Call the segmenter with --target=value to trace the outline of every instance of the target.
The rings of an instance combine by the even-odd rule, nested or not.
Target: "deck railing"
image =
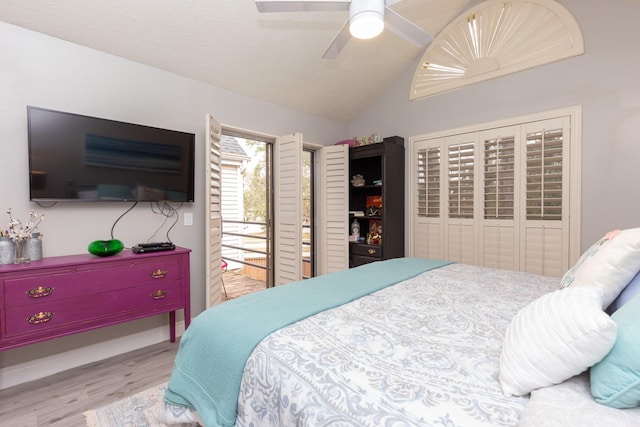
[[[269,248],[271,244],[265,233],[264,235],[253,233],[246,233],[230,231],[225,231],[224,224],[230,224],[239,225],[239,228],[245,229],[249,226],[258,226],[265,230],[267,229],[267,223],[263,222],[249,221],[223,220],[222,225],[222,248],[237,251],[241,254],[240,258],[228,255],[229,251],[222,257],[228,262],[232,262],[244,265],[242,273],[250,277],[267,282],[269,267],[271,263],[271,254]],[[302,276],[304,279],[311,277],[311,226],[307,225],[303,225],[302,258]],[[246,243],[239,245],[224,243],[226,236],[233,236],[242,238],[243,242],[247,240],[255,240],[252,244],[247,245]],[[272,286],[267,283],[267,287]]]

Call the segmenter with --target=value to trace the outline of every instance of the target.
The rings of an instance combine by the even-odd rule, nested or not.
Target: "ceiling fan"
[[[352,36],[357,38],[366,39],[372,38],[379,35],[385,27],[410,42],[420,47],[424,47],[434,40],[432,36],[411,22],[388,7],[401,0],[255,0],[258,11],[262,13],[275,12],[297,12],[349,10],[349,18],[336,36],[323,55],[323,59],[332,59],[336,57]]]

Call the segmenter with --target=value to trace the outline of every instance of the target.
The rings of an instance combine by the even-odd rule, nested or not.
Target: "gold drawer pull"
[[[27,318],[27,321],[31,324],[35,325],[48,322],[49,321],[53,318],[54,314],[53,312],[40,312],[38,313],[33,315]]]
[[[160,279],[166,277],[166,276],[168,272],[167,270],[163,270],[159,269],[151,273],[151,276],[155,279]]]
[[[39,286],[39,287],[27,291],[26,293],[29,298],[38,298],[45,297],[49,295],[53,292],[54,288],[52,287],[47,287]]]
[[[164,290],[157,290],[151,293],[151,298],[155,300],[159,300],[162,299],[166,297],[168,293],[168,291]]]
[[[368,253],[371,255],[375,254],[377,252],[376,249],[368,249]]]

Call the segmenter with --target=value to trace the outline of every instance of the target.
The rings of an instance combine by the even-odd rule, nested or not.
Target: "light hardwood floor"
[[[171,343],[169,341],[66,371],[53,376],[16,386],[0,391],[0,426],[23,427],[47,426],[62,427],[82,427],[87,426],[82,412],[100,407],[164,382],[168,381],[179,342]]]

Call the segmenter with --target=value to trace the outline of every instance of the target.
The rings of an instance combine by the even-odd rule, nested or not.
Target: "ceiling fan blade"
[[[428,33],[391,9],[385,6],[385,28],[404,38],[408,41],[420,47],[424,47],[433,41],[433,36]]]
[[[347,20],[341,29],[327,49],[323,55],[322,59],[335,59],[347,43],[351,38],[349,27],[349,21]]]
[[[259,12],[263,13],[278,12],[318,11],[348,10],[349,6],[350,0],[311,0],[307,1],[301,0],[255,0],[256,6]]]

